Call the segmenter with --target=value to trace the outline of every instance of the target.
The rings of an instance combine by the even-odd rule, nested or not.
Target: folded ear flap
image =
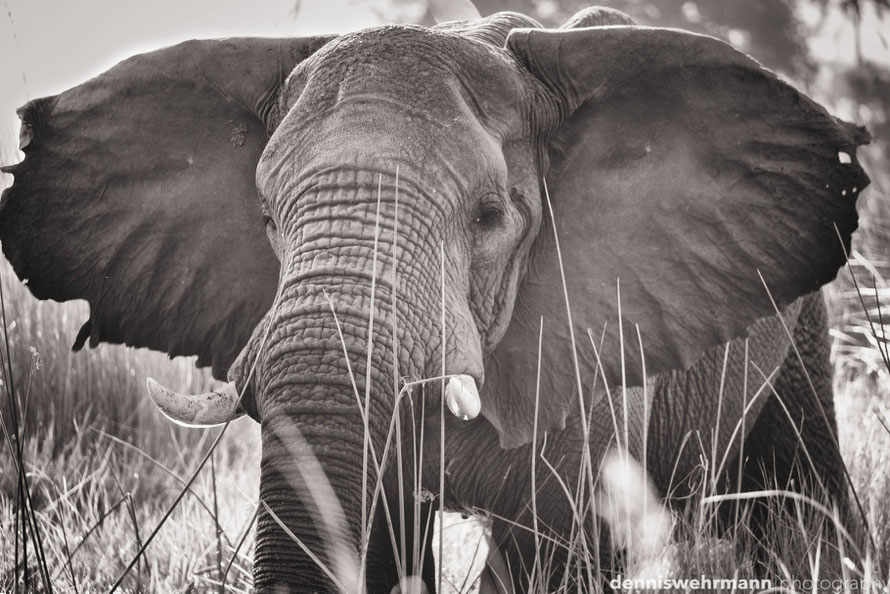
[[[14,175],[14,184],[3,193],[0,209],[0,239],[6,256],[37,298],[58,300],[87,299],[92,313],[77,339],[76,349],[89,337],[92,346],[102,341],[156,349],[175,355],[198,355],[198,365],[212,365],[215,376],[222,377],[275,295],[279,268],[267,238],[255,186],[255,167],[269,136],[264,120],[275,107],[277,90],[294,67],[331,38],[319,37],[295,39],[234,39],[190,42],[128,59],[103,74],[60,95],[30,102],[20,110],[22,162],[4,170]]]
[[[744,334],[753,321],[773,313],[770,294],[780,308],[834,278],[857,223],[855,200],[869,180],[856,160],[856,147],[868,141],[866,130],[838,120],[751,59],[718,40],[674,30],[617,26],[567,30],[521,30],[512,32],[506,45],[542,84],[563,117],[549,148],[551,167],[546,177],[564,269],[585,393],[588,397],[597,369],[588,328],[599,350],[603,371],[610,384],[639,385],[645,375],[688,368],[707,349]],[[518,445],[531,439],[539,317],[545,317],[539,430],[562,427],[566,415],[578,409],[578,393],[552,220],[546,218],[506,336],[492,357],[497,399],[487,412],[499,427],[504,445]]]

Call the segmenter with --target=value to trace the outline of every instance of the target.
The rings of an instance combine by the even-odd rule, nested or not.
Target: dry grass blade
[[[67,529],[63,522],[59,522],[63,539],[63,543],[67,568],[69,572],[71,586],[75,593],[75,594],[79,594],[79,590],[74,570],[70,548],[67,533]]]
[[[151,533],[125,568],[111,587],[109,591],[111,593],[115,592],[121,585],[129,572],[139,560],[184,496],[190,489],[192,485],[224,435],[232,420],[225,423],[211,445],[206,452],[185,485],[163,515]]]
[[[4,292],[2,275],[0,277],[0,322],[2,322],[5,351],[5,361],[0,361],[0,368],[4,370],[7,400],[10,413],[15,465],[17,472],[17,496],[19,513],[22,513],[22,539],[24,578],[25,587],[28,587],[27,550],[27,530],[26,526],[30,525],[33,544],[36,553],[41,576],[46,590],[51,593],[53,590],[40,531],[25,468],[23,440],[24,436],[24,427],[20,422],[18,414],[18,406],[13,373]],[[14,580],[16,589],[18,588],[18,580],[16,576]],[[18,555],[18,541],[16,541],[16,555]]]
[[[536,474],[537,467],[536,462],[537,456],[538,428],[540,397],[540,386],[544,319],[541,315],[539,326],[539,333],[537,351],[537,363],[532,443],[531,460],[531,486],[532,514],[536,553],[531,577],[529,583],[534,585],[536,576],[539,580],[542,570],[540,563],[540,552],[541,548],[540,533],[538,522]]]
[[[804,503],[811,507],[830,520],[835,520],[835,512],[807,495],[792,491],[777,489],[769,489],[765,490],[749,491],[738,493],[730,493],[715,495],[704,497],[701,501],[703,505],[717,504],[728,501],[740,501],[751,500],[761,498],[783,498]],[[852,536],[844,527],[842,523],[838,522],[836,528],[848,542],[855,542]]]
[[[373,347],[374,322],[377,271],[379,232],[380,234],[380,211],[382,192],[382,175],[378,175],[378,183],[374,235],[372,263],[372,273],[370,297],[366,368],[364,407],[365,414],[363,416],[364,428],[362,472],[362,534],[364,539],[369,533],[370,519],[367,514],[368,503],[367,499],[369,451],[374,446],[371,442],[369,421],[371,378]]]
[[[235,546],[230,559],[221,575],[221,586],[224,591],[225,588],[228,575],[236,560],[241,549],[252,529],[257,519],[259,510],[259,505],[257,505],[254,512],[246,524],[244,529]]]
[[[211,464],[211,473],[213,504],[213,511],[214,531],[216,539],[216,556],[217,574],[220,580],[220,594],[224,591],[222,584],[223,578],[222,555],[222,541],[221,536],[223,532],[218,520],[219,512],[217,492],[216,475],[215,455],[211,454],[210,460]]]
[[[440,426],[440,436],[439,485],[439,516],[440,526],[438,544],[438,555],[440,560],[443,558],[444,538],[445,527],[444,520],[445,466],[444,454],[445,450],[445,379],[440,381],[440,404],[439,408]],[[440,339],[441,359],[441,374],[444,378],[446,371],[446,320],[445,301],[446,297],[445,290],[445,250],[443,241],[440,245],[440,291],[441,313]],[[441,592],[443,583],[443,569],[440,561],[437,574],[437,592]]]
[[[225,423],[193,472],[188,480],[172,503],[165,512],[151,533],[137,553],[113,584],[109,592],[112,593],[118,589],[129,572],[158,533],[184,496],[190,489],[202,469],[222,439],[231,423],[232,419],[228,419]],[[271,329],[271,322],[266,328],[257,352],[262,352]],[[239,397],[243,397],[243,391],[249,383],[255,372],[256,363],[255,359],[246,379],[245,384]],[[273,317],[279,305],[281,295],[280,290],[275,298],[271,310],[270,321]]]
[[[300,498],[307,509],[312,511],[328,561],[332,566],[319,565],[326,573],[335,576],[334,582],[346,592],[361,592],[364,576],[358,557],[349,545],[352,541],[347,527],[345,514],[322,466],[315,456],[310,445],[306,442],[295,423],[285,420],[269,427],[288,452],[293,468],[278,468],[278,470]],[[297,542],[301,547],[305,547],[301,540]],[[313,554],[313,559],[317,559],[317,555]]]
[[[813,399],[817,406],[823,422],[826,434],[830,437],[833,446],[840,454],[841,450],[836,437],[831,429],[832,425],[810,376],[803,358],[778,306],[761,272],[758,269],[758,275],[772,305],[774,312],[781,324],[786,335],[790,339],[791,347],[804,374]],[[849,471],[846,461],[841,457],[841,465],[846,480],[855,501],[859,515],[865,527],[872,549],[876,548],[868,520],[855,485]],[[839,232],[835,224],[835,228],[846,258],[847,253]]]
[[[188,485],[188,481],[176,474],[173,470],[140,448],[102,430],[91,429],[105,438],[130,450],[148,461],[178,483],[184,487]],[[218,516],[197,492],[189,486],[187,491],[194,499],[208,514],[219,527]],[[221,535],[226,541],[229,546],[233,545],[225,532],[221,530]]]
[[[333,301],[326,291],[322,291],[328,302],[336,328],[344,359],[358,409],[362,418],[363,426],[369,427],[366,413],[361,400],[349,356],[346,343]],[[372,517],[376,509],[376,501],[382,486],[383,470],[375,449],[371,446],[369,449],[372,461],[378,478],[376,484],[369,513]],[[389,526],[393,550],[399,551],[392,525],[391,514],[387,499],[383,498],[385,518]],[[362,538],[360,567],[366,567],[367,546],[370,536],[370,529],[366,523]],[[398,418],[398,405],[399,397],[395,401],[393,416],[393,422]],[[369,432],[365,430],[364,434],[363,449],[368,446]],[[382,455],[384,462],[387,458],[389,437],[387,437],[387,444]],[[363,484],[366,477],[367,469],[363,463]],[[404,560],[404,555],[399,559]],[[401,524],[404,525],[404,517]]]
[[[261,504],[266,511],[280,527],[326,575],[343,594],[351,594],[355,592],[362,592],[363,590],[348,589],[339,581],[337,577],[302,541],[299,537],[294,534],[274,512],[271,508],[265,501],[261,500]]]
[[[125,500],[127,509],[131,524],[133,528],[137,550],[142,549],[142,543],[135,508],[133,504],[131,493],[124,490],[119,478],[112,465],[108,465],[115,483],[121,495]],[[137,577],[136,590],[140,592],[142,581],[142,569],[146,562],[144,559],[139,559],[137,566]]]

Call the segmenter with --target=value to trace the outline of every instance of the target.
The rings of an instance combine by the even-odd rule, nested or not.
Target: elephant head
[[[255,561],[256,587],[331,588],[328,578],[280,526],[285,525],[324,560],[324,523],[288,474],[311,449],[341,505],[347,550],[357,555],[367,521],[369,569],[390,543],[365,511],[378,474],[364,447],[383,452],[401,379],[461,376],[446,390],[459,416],[472,417],[478,399],[482,417],[465,422],[497,433],[501,448],[513,448],[532,440],[538,390],[537,430],[555,432],[586,408],[595,375],[636,386],[648,375],[687,367],[710,347],[744,334],[752,323],[834,278],[857,222],[854,200],[869,181],[856,160],[856,148],[868,140],[864,130],[841,121],[746,56],[719,40],[675,30],[639,27],[617,12],[592,8],[554,31],[513,13],[435,27],[384,26],[335,37],[194,41],[134,57],[62,95],[33,101],[21,109],[23,162],[5,169],[16,177],[0,206],[2,250],[37,298],[89,300],[91,314],[74,347],[105,341],[193,356],[235,385],[210,395],[183,398],[156,388],[165,410],[187,422],[221,422],[238,406],[262,423],[262,501]],[[291,428],[298,428],[303,449],[286,444]],[[438,398],[444,381],[431,383],[425,398]],[[590,435],[590,449],[605,447]]]

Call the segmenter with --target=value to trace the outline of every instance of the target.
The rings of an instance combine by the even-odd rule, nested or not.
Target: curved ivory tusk
[[[468,375],[457,375],[450,378],[446,387],[445,392],[446,403],[453,414],[463,420],[470,420],[475,418],[479,413],[481,409],[481,403],[475,381],[473,377]]]
[[[212,391],[195,395],[178,393],[167,389],[149,377],[146,382],[148,393],[155,404],[166,417],[179,424],[195,427],[203,427],[221,424],[231,419],[235,419],[246,414],[240,406],[240,396],[234,383],[230,382]]]

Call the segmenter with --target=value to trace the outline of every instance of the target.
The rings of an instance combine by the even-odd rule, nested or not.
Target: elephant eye
[[[265,200],[261,200],[261,211],[264,222],[268,228],[270,225],[273,229],[276,228],[275,222],[268,204]]]
[[[504,215],[503,209],[499,203],[489,202],[482,202],[473,215],[473,224],[483,228],[489,228],[497,226],[501,221]]]

